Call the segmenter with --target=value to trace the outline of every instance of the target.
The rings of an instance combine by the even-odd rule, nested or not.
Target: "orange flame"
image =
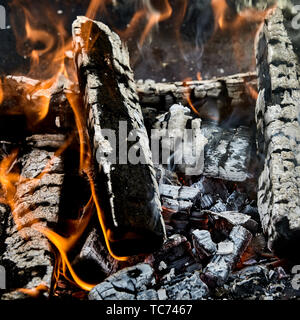
[[[158,23],[167,19],[171,16],[173,11],[171,6],[170,5],[168,0],[164,0],[159,2],[159,9],[157,9],[151,6],[148,8],[150,9],[147,15],[147,18],[148,22],[143,32],[139,41],[141,47],[143,44],[147,36],[151,31],[154,26],[158,24]]]
[[[106,8],[107,4],[109,4],[114,0],[91,0],[89,6],[85,15],[87,17],[91,19],[94,19],[98,11],[102,12],[106,12]]]
[[[191,97],[191,90],[188,85],[188,81],[189,82],[193,80],[190,78],[188,78],[183,81],[183,86],[187,88],[187,90],[185,94],[185,97],[190,107],[194,113],[198,116],[200,116],[200,114],[192,102]]]
[[[124,261],[128,260],[128,257],[120,257],[115,255],[111,250],[107,232],[104,222],[104,214],[99,203],[99,202],[94,182],[91,172],[92,165],[91,162],[91,155],[90,146],[86,135],[85,126],[83,123],[80,105],[79,100],[74,94],[69,92],[66,95],[69,102],[72,108],[74,114],[80,141],[80,171],[85,173],[89,181],[93,200],[96,208],[101,228],[102,228],[105,241],[108,250],[111,256],[117,260]]]
[[[43,292],[46,292],[50,289],[46,286],[47,285],[43,283],[32,289],[22,288],[21,288],[16,291],[22,292],[24,294],[29,296],[33,298],[37,298],[40,297]]]
[[[117,30],[118,33],[123,40],[127,40],[132,37],[133,37],[134,33],[137,33],[141,26],[146,19],[146,25],[141,33],[139,41],[139,45],[142,47],[146,39],[154,27],[159,23],[170,18],[172,16],[173,10],[168,0],[159,1],[157,0],[153,0],[151,1],[144,1],[142,9],[136,11],[130,22],[125,30]]]
[[[256,101],[258,97],[258,93],[257,89],[256,89],[250,84],[246,82],[245,81],[245,86],[247,90],[247,91],[252,99]]]
[[[0,106],[2,104],[4,97],[4,95],[2,85],[2,81],[0,78]]]
[[[214,12],[215,24],[215,31],[218,27],[221,29],[223,29],[225,24],[225,21],[226,11],[228,7],[226,0],[212,0],[211,3]]]

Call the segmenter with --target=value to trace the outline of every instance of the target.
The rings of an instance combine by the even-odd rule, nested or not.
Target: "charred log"
[[[47,133],[55,134],[56,133],[64,133],[74,128],[74,119],[73,112],[65,95],[66,91],[71,90],[76,94],[76,88],[74,84],[63,76],[62,76],[50,86],[44,89],[44,84],[38,80],[33,79],[21,76],[8,76],[2,79],[3,100],[1,104],[0,115],[0,121],[1,127],[0,132],[2,137],[15,138],[21,138],[25,135]],[[17,126],[19,131],[14,130]]]
[[[88,128],[98,175],[97,179],[99,194],[105,214],[105,222],[109,235],[111,248],[115,254],[123,256],[152,251],[160,247],[165,236],[164,225],[161,214],[161,208],[156,180],[149,146],[149,142],[137,96],[132,72],[129,65],[129,56],[127,50],[117,35],[109,30],[104,24],[92,21],[81,16],[73,23],[73,35],[75,51],[75,60],[78,70],[79,83],[81,92],[84,97],[84,107],[86,111]],[[106,139],[102,130],[109,129],[120,135],[120,121],[126,124],[127,128],[122,141],[113,146]],[[138,155],[137,164],[128,163],[128,158],[122,160],[117,151],[124,147],[126,152],[133,152]],[[127,141],[127,130],[136,134],[138,143]],[[115,162],[110,158],[115,151]],[[107,197],[103,196],[104,190]]]
[[[237,226],[232,229],[229,237],[229,241],[224,242],[218,244],[218,250],[217,254],[213,257],[212,261],[208,264],[204,271],[202,275],[202,280],[210,287],[214,287],[223,285],[227,281],[228,277],[246,249],[252,239],[252,236],[250,232],[241,226]],[[219,248],[221,244],[223,248]],[[226,246],[226,250],[222,249]],[[227,250],[229,247],[229,251]]]
[[[45,227],[54,227],[58,221],[59,215],[60,193],[64,177],[61,158],[55,156],[53,146],[61,144],[63,140],[63,136],[57,135],[49,135],[47,145],[45,137],[36,136],[27,138],[33,144],[24,150],[18,159],[21,167],[19,182],[17,184],[16,191],[14,199],[13,212],[9,212],[5,229],[5,236],[4,251],[1,256],[1,263],[9,272],[7,275],[7,290],[1,299],[17,299],[26,297],[26,293],[39,288],[44,296],[48,296],[52,285],[52,277],[55,263],[53,250],[47,238],[41,233],[40,228]],[[40,141],[44,142],[40,146]],[[33,141],[37,141],[36,145]]]
[[[263,228],[269,239],[268,246],[280,256],[299,260],[298,247],[300,239],[300,181],[299,177],[300,159],[300,136],[299,113],[300,87],[298,79],[298,61],[285,26],[281,9],[276,9],[268,17],[260,34],[257,45],[257,61],[259,77],[259,95],[256,108],[256,116],[258,135],[258,147],[262,161],[262,169],[259,180],[258,201],[258,206]]]
[[[257,77],[255,73],[245,73],[212,80],[194,81],[167,83],[156,83],[152,80],[140,81],[137,82],[137,90],[142,107],[150,107],[155,108],[161,111],[166,111],[174,104],[182,104],[188,107],[190,98],[193,104],[200,114],[201,118],[206,119],[213,119],[217,118],[224,121],[234,110],[238,108],[241,116],[244,113],[249,115],[249,111],[255,107],[255,101],[251,95],[251,91],[255,92],[257,88]]]

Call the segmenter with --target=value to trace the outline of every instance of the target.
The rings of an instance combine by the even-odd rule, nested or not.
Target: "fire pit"
[[[298,281],[300,228],[300,111],[298,16],[292,1],[285,1],[167,0],[40,1],[38,5],[26,0],[12,0],[2,7],[5,28],[1,32],[0,69],[1,73],[0,94],[0,299],[5,300],[35,299],[80,300],[268,300],[297,299],[300,294]]]

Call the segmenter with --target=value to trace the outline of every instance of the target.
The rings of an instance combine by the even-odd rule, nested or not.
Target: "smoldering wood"
[[[156,283],[154,275],[154,271],[149,264],[142,263],[131,267],[125,268],[110,276],[103,282],[93,288],[90,292],[88,296],[89,300],[136,300],[139,298],[139,294],[145,291]]]
[[[207,210],[203,210],[202,212],[210,215],[214,217],[220,218],[225,220],[233,226],[242,226],[250,231],[254,233],[258,230],[258,223],[254,220],[250,218],[252,217],[244,213],[237,212],[231,211],[219,212],[215,212]]]
[[[194,272],[195,270],[199,270],[200,266],[195,259],[191,247],[191,243],[187,239],[187,238],[179,234],[174,234],[168,238],[161,249],[153,254],[150,264],[151,263],[155,271],[157,276],[161,278],[168,277],[169,272],[175,272],[175,274],[179,274],[189,272]]]
[[[4,250],[1,257],[1,263],[9,270],[6,293],[2,295],[2,299],[7,300],[25,298],[24,294],[18,291],[18,288],[33,289],[41,285],[45,287],[43,295],[48,296],[51,288],[53,271],[55,265],[53,249],[49,241],[36,227],[54,227],[58,221],[59,215],[60,194],[64,178],[62,160],[54,155],[56,148],[52,149],[54,145],[62,143],[64,137],[60,135],[48,135],[48,146],[45,137],[38,136],[28,137],[28,141],[32,141],[32,145],[25,147],[18,157],[18,161],[21,168],[19,180],[16,187],[15,202],[13,210],[8,216],[5,234]],[[43,145],[40,148],[39,141],[43,141]]]
[[[255,105],[255,101],[249,96],[249,86],[255,90],[257,87],[257,77],[254,72],[250,73],[238,74],[221,78],[210,80],[167,83],[156,83],[150,79],[145,81],[139,80],[137,83],[137,90],[142,107],[150,107],[158,109],[162,111],[167,111],[169,107],[175,104],[181,104],[188,106],[188,98],[190,98],[196,106],[204,106],[198,109],[202,117],[207,118],[216,117],[216,113],[221,114],[221,118],[224,118],[226,113],[234,108],[249,104]],[[204,107],[209,102],[211,111]]]
[[[73,260],[73,265],[78,274],[82,274],[89,277],[89,282],[95,283],[95,281],[99,281],[99,277],[101,280],[116,272],[118,268],[118,264],[117,260],[113,259],[109,253],[106,247],[104,240],[100,238],[99,229],[93,228],[88,235],[82,247],[78,256]]]
[[[1,239],[0,241],[2,241],[4,233],[5,225],[6,225],[6,221],[8,214],[9,211],[6,205],[4,204],[0,204],[0,239]]]
[[[101,23],[95,22],[84,17],[79,17],[73,24],[73,39],[75,51],[75,61],[78,71],[80,90],[83,97],[92,149],[98,175],[97,182],[99,190],[99,198],[102,202],[106,226],[110,233],[111,247],[115,254],[123,256],[152,251],[160,247],[165,237],[164,223],[162,219],[158,188],[155,177],[147,133],[144,125],[133,78],[133,73],[129,65],[129,53],[117,35],[110,31],[108,27]],[[119,135],[119,120],[127,123],[128,132],[135,130],[138,143],[126,141],[117,143],[115,148],[103,136],[102,129],[110,129]],[[123,165],[117,153],[116,165],[108,158],[98,153],[110,155],[121,147],[128,152],[130,148],[141,155],[145,163],[136,165],[129,163]]]
[[[190,187],[182,186],[176,186],[164,184],[159,186],[160,194],[161,196],[176,200],[190,201],[195,204],[196,200],[200,198],[200,192],[198,189]]]
[[[207,286],[200,278],[200,274],[197,271],[193,273],[185,273],[166,281],[159,290],[165,292],[165,299],[161,300],[203,300],[209,295],[209,290]]]
[[[204,166],[204,175],[229,181],[243,182],[252,177],[250,166],[252,160],[256,160],[252,157],[255,146],[255,142],[254,135],[251,129],[247,127],[241,126],[236,129],[226,129],[216,126],[212,123],[203,123],[201,131],[208,141],[206,148],[204,157],[205,161]]]
[[[193,81],[182,84],[176,83],[170,83],[154,84],[148,81],[142,84],[139,80],[137,85],[146,127],[149,133],[155,122],[155,117],[159,115],[162,111],[168,110],[174,103],[183,103],[188,106],[186,99],[188,95],[185,93],[194,90],[202,92],[197,94],[196,104],[204,105],[200,113],[203,118],[214,119],[219,118],[220,113],[224,119],[228,119],[228,112],[232,111],[235,107],[239,108],[238,114],[242,114],[245,110],[242,106],[249,98],[247,98],[249,86],[256,88],[256,79],[254,73],[247,74],[235,75],[214,80],[204,81]],[[42,89],[41,81],[22,76],[7,76],[2,79],[4,98],[2,103],[0,112],[1,116],[0,120],[3,131],[9,131],[11,126],[23,126],[25,131],[27,126],[26,121],[29,117],[33,123],[36,116],[33,108],[34,104],[38,105],[38,100],[41,96],[50,97],[50,105],[47,117],[41,122],[34,126],[34,131],[40,133],[48,131],[55,133],[59,131],[66,131],[74,128],[74,117],[73,112],[65,95],[66,91],[77,94],[77,83],[73,83],[62,75],[49,89]],[[163,96],[168,94],[178,96],[178,99],[174,99],[162,107]],[[216,96],[216,90],[220,87],[220,83],[226,84],[223,95]],[[255,100],[251,99],[246,104],[254,106]],[[210,102],[209,109],[205,104],[207,100]],[[168,89],[173,88],[174,92],[168,93]],[[183,89],[177,91],[177,86]],[[246,114],[250,111],[246,107]],[[190,95],[195,98],[195,93]],[[155,88],[151,88],[151,83]],[[205,113],[209,110],[209,114]]]
[[[189,212],[193,205],[193,202],[191,201],[187,201],[172,199],[166,197],[162,197],[161,199],[163,208],[166,209],[170,210],[174,212],[185,211]]]
[[[153,270],[149,264],[139,264],[132,267],[126,268],[119,271],[108,278],[103,282],[92,289],[89,294],[89,300],[171,300],[198,300],[203,299],[208,296],[209,291],[207,285],[201,280],[198,272],[193,273],[184,273],[166,281],[159,286],[156,283]]]
[[[299,64],[285,26],[282,11],[278,8],[271,13],[266,20],[257,42],[256,49],[259,80],[259,95],[256,107],[256,117],[258,136],[258,150],[262,160],[258,186],[258,208],[263,228],[269,239],[268,245],[277,255],[299,261],[298,246],[300,238],[300,145],[299,102],[300,98],[299,71]]]
[[[192,230],[192,235],[193,243],[200,260],[204,260],[208,258],[211,258],[216,252],[217,248],[216,244],[212,241],[210,232],[206,230],[194,230],[193,232]]]
[[[169,112],[159,117],[154,127],[157,130],[151,139],[155,139],[157,135],[161,136],[160,144],[161,152],[165,150],[170,150],[170,157],[162,161],[168,160],[168,168],[175,171],[189,175],[189,171],[193,175],[197,174],[229,181],[242,182],[253,177],[250,166],[255,167],[256,158],[254,157],[255,143],[255,133],[251,128],[244,126],[240,126],[236,128],[226,128],[219,126],[216,122],[208,121],[202,121],[198,126],[197,134],[194,138],[192,143],[184,143],[182,148],[177,148],[176,144],[172,143],[172,139],[182,139],[179,141],[184,141],[185,134],[185,130],[193,126],[193,121],[201,121],[200,119],[194,119],[190,109],[182,106],[177,105],[170,108]],[[193,161],[187,156],[188,155],[193,155]]]
[[[234,226],[229,236],[229,241],[231,241],[233,245],[233,252],[225,255],[221,254],[216,254],[211,261],[206,267],[203,272],[201,278],[208,286],[213,288],[218,286],[222,286],[227,280],[231,271],[232,271],[246,249],[250,243],[252,239],[252,235],[248,230],[241,226]]]
[[[1,104],[0,114],[1,128],[1,136],[9,134],[11,136],[19,135],[23,138],[24,132],[44,133],[62,133],[70,131],[74,128],[74,117],[72,109],[66,97],[66,91],[78,94],[76,85],[61,75],[57,81],[53,83],[50,87],[45,89],[41,81],[22,76],[7,76],[2,79],[3,100]],[[48,113],[44,119],[38,121],[41,106],[46,99],[50,99]],[[12,129],[18,126],[18,132]]]

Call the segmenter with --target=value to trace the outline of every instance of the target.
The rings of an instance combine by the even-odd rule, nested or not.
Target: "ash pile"
[[[153,81],[134,81],[127,50],[115,33],[101,23],[80,16],[73,24],[73,44],[78,83],[72,83],[63,76],[49,88],[40,88],[38,82],[24,77],[7,77],[2,81],[4,96],[1,108],[1,179],[3,203],[0,208],[0,263],[7,272],[5,290],[0,291],[2,300],[34,298],[109,300],[170,300],[247,299],[258,300],[297,299],[300,293],[295,282],[294,266],[300,258],[297,248],[300,230],[299,181],[299,63],[290,34],[285,25],[283,11],[276,9],[269,14],[259,34],[256,48],[258,73],[245,73],[211,80],[168,83],[157,83]],[[24,123],[35,115],[14,106],[40,102],[46,95],[50,101],[49,113],[43,121],[29,128]],[[139,143],[135,145],[132,139],[116,141],[115,146],[101,129],[108,129],[122,136],[120,122],[126,123],[128,131],[134,131]],[[122,163],[121,155],[114,152],[123,148],[137,163]],[[16,125],[23,129],[16,134],[11,128]],[[24,95],[30,85],[33,96]],[[258,90],[258,98],[251,95],[252,90]]]

